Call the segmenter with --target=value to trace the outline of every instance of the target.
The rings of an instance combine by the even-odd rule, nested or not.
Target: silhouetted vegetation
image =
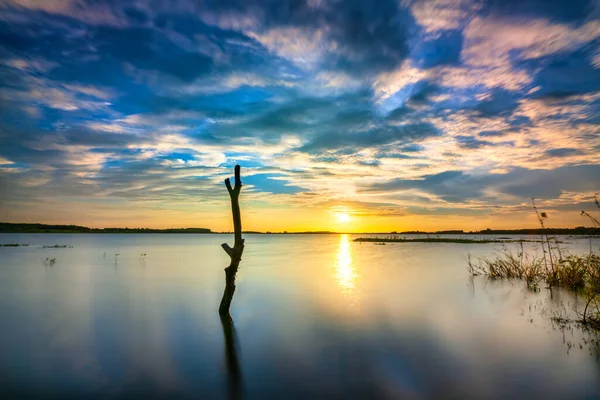
[[[36,224],[14,223],[0,223],[0,233],[111,233],[113,234],[117,233],[121,234],[130,233],[191,233],[195,234],[206,233],[213,233],[209,228],[178,228],[162,229],[140,228],[92,228],[74,225],[56,225]]]
[[[529,288],[537,290],[539,282],[544,279],[544,273],[543,262],[536,257],[524,252],[522,244],[519,252],[515,254],[510,250],[505,248],[499,257],[492,259],[483,259],[476,263],[472,260],[470,255],[468,260],[469,271],[473,276],[484,275],[492,279],[506,278],[507,279],[522,279],[526,281]]]
[[[360,237],[353,240],[356,242],[391,243],[423,242],[424,243],[448,243],[471,244],[502,243],[525,242],[536,242],[539,240],[527,240],[505,239],[477,239],[455,238],[432,237],[416,238],[411,238],[401,237],[397,235],[392,235],[385,237]]]
[[[29,244],[22,244],[14,243],[11,243],[7,244],[0,244],[0,247],[14,247],[29,246]]]
[[[440,231],[431,232],[421,231],[411,231],[401,232],[398,234],[443,234],[447,235],[462,234],[493,235],[541,235],[545,234],[554,235],[600,235],[600,226],[596,227],[587,227],[582,226],[574,228],[537,228],[515,229],[495,230],[497,229],[488,229],[477,231],[464,231],[460,230]]]
[[[556,238],[548,235],[543,222],[549,217],[545,212],[540,212],[535,203],[535,199],[532,199],[532,204],[542,228],[541,256],[525,253],[522,244],[519,252],[515,253],[505,248],[501,255],[495,258],[487,259],[479,259],[476,263],[469,256],[468,269],[473,276],[482,275],[492,279],[521,279],[526,281],[528,288],[535,291],[539,290],[539,286],[543,281],[548,289],[562,288],[583,296],[587,299],[584,310],[576,310],[581,318],[578,322],[595,329],[600,329],[600,253],[590,248],[589,254],[583,255],[569,254],[568,250],[560,247]],[[582,211],[582,215],[587,215],[594,223],[594,218]]]

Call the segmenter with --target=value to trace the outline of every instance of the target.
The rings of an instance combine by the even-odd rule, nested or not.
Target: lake
[[[29,247],[0,247],[0,385],[2,398],[233,398],[267,399],[321,398],[334,399],[365,398],[587,399],[600,398],[600,363],[595,350],[586,342],[594,337],[571,327],[559,327],[549,317],[557,313],[569,314],[574,303],[583,301],[561,291],[531,293],[521,282],[489,281],[482,277],[471,278],[466,270],[468,253],[476,257],[496,254],[501,244],[405,243],[382,245],[352,242],[356,235],[245,235],[246,243],[231,311],[233,324],[221,320],[217,312],[224,286],[224,271],[230,260],[219,244],[233,241],[232,235],[125,234],[0,234],[0,243],[27,243]],[[573,252],[589,252],[590,239],[561,238]],[[74,246],[70,248],[42,248],[54,244]],[[600,247],[600,239],[593,239],[593,248]]]

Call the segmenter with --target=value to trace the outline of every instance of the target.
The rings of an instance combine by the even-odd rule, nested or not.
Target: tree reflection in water
[[[237,343],[234,324],[230,314],[220,316],[222,325],[225,345],[225,361],[227,370],[228,382],[228,394],[230,399],[242,399],[242,377],[237,352]]]

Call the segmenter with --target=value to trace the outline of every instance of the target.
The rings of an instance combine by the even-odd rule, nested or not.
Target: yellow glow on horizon
[[[399,232],[416,230],[431,231],[457,229],[469,230],[529,228],[536,228],[540,225],[534,213],[528,211],[505,213],[493,213],[475,216],[449,215],[427,215],[415,214],[383,216],[365,215],[358,210],[347,207],[272,207],[247,201],[241,203],[243,229],[248,231],[273,232],[283,232],[330,231],[352,233],[383,233],[395,231]],[[231,232],[233,228],[230,204],[226,202],[199,207],[198,203],[164,205],[132,204],[114,204],[109,207],[92,209],[87,205],[72,203],[59,207],[50,201],[31,208],[20,207],[4,209],[5,204],[0,204],[0,215],[7,216],[5,222],[24,223],[71,224],[99,228],[113,227],[146,228],[208,228],[216,232]],[[565,227],[572,228],[585,223],[577,210],[551,214],[550,227]],[[349,222],[341,222],[338,218],[338,214],[348,214]]]

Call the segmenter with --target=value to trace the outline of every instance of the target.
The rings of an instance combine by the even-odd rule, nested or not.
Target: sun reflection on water
[[[336,264],[336,280],[339,286],[342,288],[343,292],[349,294],[353,292],[355,288],[356,278],[357,275],[353,263],[351,251],[351,244],[347,234],[340,235],[340,243],[337,255]]]

